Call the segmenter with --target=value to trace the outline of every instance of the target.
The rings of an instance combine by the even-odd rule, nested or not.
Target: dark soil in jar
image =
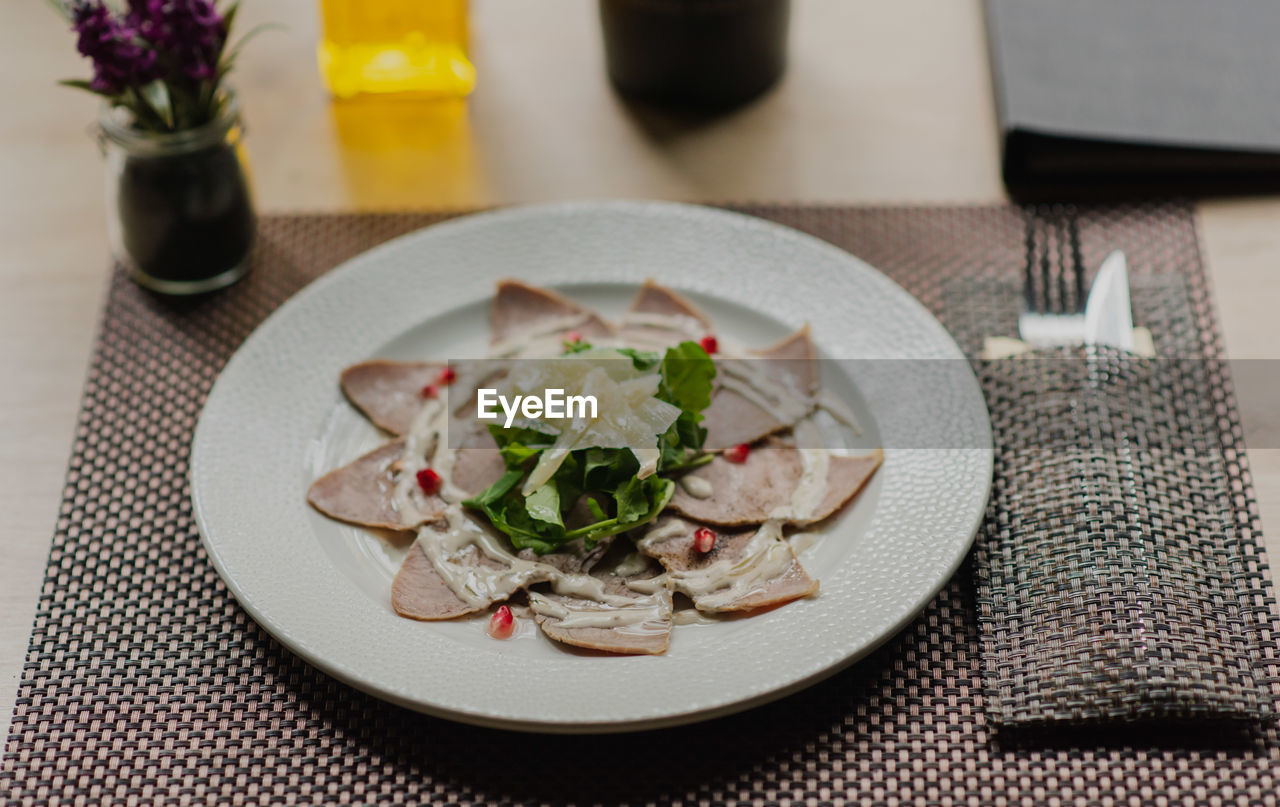
[[[117,200],[124,247],[142,272],[155,278],[174,281],[196,281],[217,276],[245,261],[253,243],[255,219],[247,178],[233,145],[221,144],[187,154],[158,156],[132,155],[126,157],[119,180]]]

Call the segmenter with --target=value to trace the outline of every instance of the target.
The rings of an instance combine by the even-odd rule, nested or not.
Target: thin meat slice
[[[708,317],[690,302],[674,291],[648,280],[634,298],[622,322],[623,341],[645,348],[656,348],[673,345],[688,340],[698,340],[712,331],[712,324]]]
[[[524,334],[534,332],[563,323],[566,331],[575,330],[587,339],[611,336],[614,330],[594,312],[552,291],[535,287],[513,280],[499,282],[491,307],[491,340],[493,344],[506,343]]]
[[[710,404],[704,412],[703,426],[709,430],[705,447],[709,450],[720,450],[741,444],[749,444],[789,427],[813,409],[813,396],[818,392],[819,380],[816,348],[807,325],[771,347],[750,353],[750,358],[721,360],[718,364],[720,378]],[[743,384],[755,390],[752,396],[735,388],[736,384]],[[764,384],[758,389],[749,380],[758,376]],[[757,398],[771,402],[770,408],[762,407]],[[796,417],[779,417],[778,413],[792,412]],[[726,383],[725,378],[734,378],[734,384]]]
[[[720,451],[742,444],[750,444],[789,427],[794,424],[784,422],[736,390],[721,386],[714,391],[710,404],[703,412],[704,419],[701,424],[709,431],[703,447],[709,451]]]
[[[470,431],[454,454],[451,480],[454,485],[469,496],[474,496],[485,490],[500,478],[506,470],[505,465],[496,443],[487,428]]]
[[[376,359],[349,366],[343,370],[340,379],[341,388],[351,403],[376,425],[394,435],[402,435],[408,432],[415,417],[423,405],[422,389],[435,382],[445,365],[437,362],[404,362]]]
[[[711,327],[711,320],[691,302],[672,290],[656,283],[651,279],[646,281],[631,303],[628,312],[633,312],[673,317],[684,317],[694,320],[705,330],[709,331]]]
[[[760,359],[766,367],[770,376],[786,381],[801,393],[811,396],[816,394],[819,384],[819,372],[816,347],[813,342],[809,326],[805,326],[769,348],[751,351],[751,355]]]
[[[394,496],[398,474],[398,467],[405,445],[403,440],[394,440],[321,477],[313,483],[308,492],[307,501],[319,511],[335,519],[362,526],[398,530],[410,530],[421,524],[438,520],[444,515],[445,502],[436,495],[427,496],[416,486],[411,498],[415,513],[403,513],[398,510]]]
[[[672,509],[698,521],[721,526],[742,526],[763,523],[781,508],[788,508],[806,470],[801,450],[783,444],[776,438],[769,438],[762,444],[752,449],[743,463],[733,463],[719,455],[706,466],[691,473],[710,484],[711,494],[703,499],[691,495],[683,484],[678,485],[670,504]],[[881,464],[884,454],[878,450],[867,455],[853,457],[830,455],[826,478],[826,491],[808,513],[789,513],[780,518],[784,523],[802,525],[818,522],[832,515],[859,492]]]
[[[473,605],[458,597],[447,585],[421,547],[419,542],[415,541],[410,548],[393,582],[391,600],[394,610],[402,616],[425,621],[445,620],[481,610],[484,606]],[[476,563],[482,562],[477,552]]]
[[[819,583],[808,575],[785,539],[777,522],[770,522],[756,531],[715,531],[715,543],[710,552],[700,553],[694,547],[694,535],[701,525],[676,517],[664,517],[638,544],[642,552],[658,560],[667,571],[673,589],[689,596],[698,610],[711,613],[747,611],[774,606],[814,594],[818,589]]]
[[[631,587],[631,583],[653,580],[663,569],[650,559],[633,556],[597,570],[592,575],[603,581],[606,593],[628,599],[627,603],[608,605],[593,600],[551,593],[530,592],[530,602],[537,624],[548,637],[564,644],[611,653],[656,655],[665,653],[669,646],[672,627],[672,605],[670,592],[660,583],[645,591],[637,591]],[[616,626],[585,625],[573,626],[573,620],[596,620],[605,622],[619,617],[630,623]]]

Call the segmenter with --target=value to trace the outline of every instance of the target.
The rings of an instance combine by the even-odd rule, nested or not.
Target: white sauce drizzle
[[[687,473],[679,479],[679,484],[684,491],[689,495],[698,499],[706,499],[713,495],[713,486],[709,480],[695,475]]]
[[[636,634],[652,634],[663,633],[670,629],[671,602],[669,593],[665,589],[656,592],[649,596],[632,598],[628,604],[609,606],[579,599],[554,600],[536,592],[530,592],[530,604],[533,611],[540,615],[557,619],[561,628],[621,628],[623,633]]]

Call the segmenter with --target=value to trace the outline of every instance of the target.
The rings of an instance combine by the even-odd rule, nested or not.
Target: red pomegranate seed
[[[565,341],[569,343],[577,343],[582,341],[582,334],[576,330],[571,330],[564,334]]]
[[[730,462],[737,463],[744,463],[748,458],[750,451],[750,446],[744,443],[736,445],[725,450],[723,454],[725,459]]]
[[[428,384],[421,389],[420,394],[422,398],[434,398],[438,397],[438,387],[434,384]]]
[[[702,338],[699,343],[702,348],[708,355],[712,355],[718,352],[718,343],[717,338],[711,335],[707,335]]]
[[[437,377],[436,383],[442,385],[448,385],[455,381],[457,376],[456,372],[453,368],[446,366],[439,373]]]
[[[708,528],[702,527],[697,529],[694,535],[694,548],[696,552],[703,554],[710,552],[714,548],[716,538],[714,533]]]
[[[416,475],[416,479],[419,486],[426,495],[434,495],[440,490],[442,483],[442,478],[438,473],[429,468],[418,471]]]
[[[510,608],[502,604],[491,617],[487,631],[490,636],[496,639],[507,639],[513,634],[515,625],[514,617]]]

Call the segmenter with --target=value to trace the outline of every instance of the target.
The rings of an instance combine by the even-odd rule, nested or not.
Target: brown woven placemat
[[[770,804],[879,802],[893,804],[1273,804],[1280,784],[1280,738],[1273,723],[1245,735],[1224,726],[1011,738],[993,735],[984,712],[982,657],[975,599],[966,567],[913,624],[872,656],[805,692],[734,717],[662,732],[605,737],[543,737],[469,728],[405,711],[361,694],[308,667],[259,629],[232,600],[200,548],[186,489],[188,445],[203,399],[223,363],[262,318],[306,282],[359,251],[444,215],[271,216],[263,221],[253,274],[238,286],[206,300],[178,303],[149,296],[115,274],[87,384],[63,501],[0,781],[11,803],[529,803]],[[1007,286],[1021,276],[1022,222],[1017,210],[1004,207],[906,208],[767,207],[748,210],[818,235],[854,252],[891,275],[939,315],[967,346],[1008,315]],[[1096,266],[1106,248],[1124,248],[1135,273],[1135,308],[1165,353],[1216,351],[1218,343],[1191,212],[1176,206],[1087,210],[1082,225],[1086,262]],[[1213,378],[1240,562],[1244,611],[1257,621],[1256,670],[1266,701],[1277,698],[1277,650],[1248,471],[1240,448],[1238,418],[1225,378]],[[1169,314],[1158,302],[1175,277],[1189,315]]]

